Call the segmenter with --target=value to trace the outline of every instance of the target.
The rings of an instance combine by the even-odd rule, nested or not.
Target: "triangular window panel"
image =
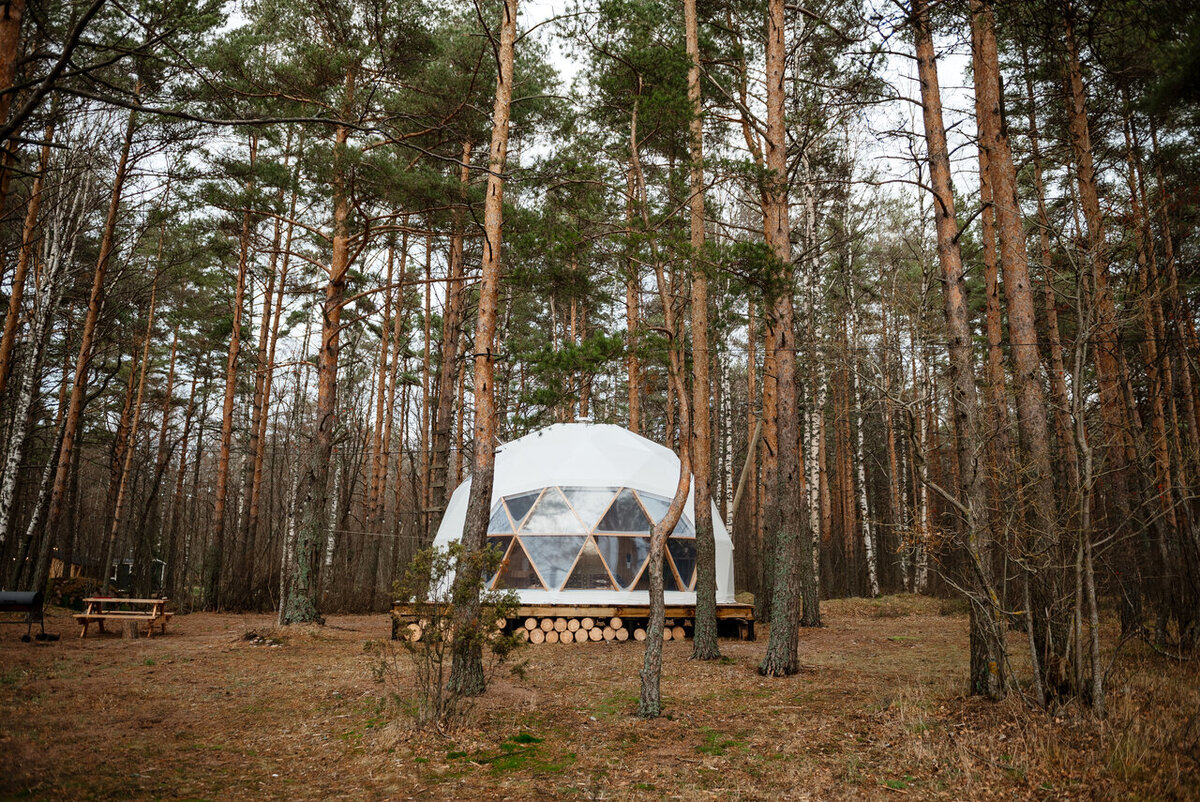
[[[663,567],[664,591],[676,591],[681,590],[675,577],[671,569],[668,555],[664,553]],[[650,569],[648,564],[645,570],[641,575],[634,590],[643,591],[649,591],[649,577]]]
[[[694,539],[669,538],[667,542],[669,552],[681,579],[687,587],[691,587],[696,567],[696,548]]]
[[[586,530],[591,531],[608,508],[617,488],[597,488],[565,487],[561,489],[566,498],[583,523]]]
[[[585,532],[579,520],[557,488],[550,487],[546,489],[522,527],[521,532],[554,534],[559,533],[581,533]]]
[[[513,538],[510,536],[504,536],[496,537],[490,536],[486,539],[488,548],[493,550],[498,553],[498,560],[501,565],[504,558],[508,551],[509,545]],[[499,567],[495,570],[490,570],[486,572],[486,578],[489,583]]]
[[[604,516],[597,527],[597,531],[601,532],[650,533],[651,523],[643,511],[632,491],[627,488],[622,490]]]
[[[648,557],[650,549],[650,539],[646,537],[638,537],[603,535],[596,535],[595,541],[601,555],[622,589],[628,589],[636,579]]]
[[[658,523],[665,515],[670,505],[670,500],[659,496],[650,494],[643,491],[638,494],[643,504],[650,515],[654,523]]]
[[[539,490],[512,496],[508,496],[504,500],[515,526],[519,528],[522,521],[536,500],[541,491]]]
[[[498,589],[544,589],[542,584],[533,568],[533,564],[522,547],[519,539],[514,538],[508,555],[501,567],[494,587]]]
[[[585,544],[570,577],[565,584],[564,589],[590,590],[616,590],[595,543],[590,537]]]
[[[682,514],[672,533],[672,537],[680,537],[695,538],[695,532],[691,522]]]
[[[549,589],[556,590],[560,588],[575,560],[585,539],[584,536],[531,536],[520,538],[538,571],[544,579]]]
[[[513,530],[503,504],[498,505],[489,522],[488,529],[488,534],[511,534]]]

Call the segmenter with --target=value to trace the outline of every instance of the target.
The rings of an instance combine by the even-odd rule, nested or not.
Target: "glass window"
[[[586,530],[591,531],[595,526],[600,517],[606,512],[618,488],[598,488],[562,487],[562,492],[581,520]]]
[[[488,529],[488,534],[511,534],[513,531],[503,504],[498,505],[489,522]]]
[[[519,539],[514,538],[508,555],[501,567],[495,585],[499,589],[544,589]]]
[[[509,510],[513,522],[519,528],[522,521],[529,510],[533,505],[541,491],[539,490],[512,496],[506,497],[504,501]]]
[[[559,589],[571,568],[585,540],[585,536],[560,536],[532,535],[520,539],[550,590]]]
[[[614,590],[615,588],[595,543],[592,538],[588,538],[583,547],[575,567],[565,585],[563,589],[571,589],[588,590],[593,589]]]
[[[654,523],[661,521],[668,511],[671,500],[663,497],[648,493],[644,491],[639,491],[638,495],[642,503],[653,519]],[[695,537],[694,527],[685,514],[681,515],[672,533],[674,536]]]
[[[659,522],[665,516],[670,504],[670,500],[641,490],[638,495],[654,523]]]
[[[512,536],[504,536],[500,537],[487,537],[487,547],[495,550],[500,556],[502,562],[503,558],[507,553],[509,545],[512,540]],[[487,581],[490,582],[496,571],[491,571],[486,574]]]
[[[604,535],[597,535],[595,539],[598,549],[615,578],[622,588],[627,589],[632,585],[645,563],[649,553],[650,541],[649,537],[639,537]]]
[[[578,518],[571,509],[558,489],[553,487],[546,489],[521,528],[522,533],[581,533],[585,532]]]
[[[622,490],[604,516],[597,527],[597,531],[608,532],[649,533],[651,524],[635,497],[632,491],[627,488]]]
[[[664,591],[675,591],[680,590],[678,583],[670,566],[668,555],[664,553],[663,567]],[[648,564],[646,570],[641,575],[634,590],[643,591],[649,591],[649,575],[650,569]]]
[[[672,537],[667,540],[668,550],[679,574],[680,579],[690,588],[695,572],[696,562],[696,548],[694,539],[684,539]]]

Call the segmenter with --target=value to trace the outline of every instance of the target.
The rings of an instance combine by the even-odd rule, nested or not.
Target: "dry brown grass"
[[[0,632],[0,749],[6,769],[0,776],[0,796],[47,798],[581,798],[886,799],[902,795],[917,798],[1194,798],[1200,785],[1200,700],[1195,665],[1174,663],[1148,650],[1127,648],[1113,675],[1109,720],[1097,722],[1085,711],[1066,709],[1052,716],[1028,708],[1015,698],[996,705],[965,698],[965,616],[939,614],[939,603],[917,597],[827,602],[824,629],[801,632],[802,673],[794,678],[765,680],[754,671],[766,644],[722,641],[725,661],[702,664],[688,662],[688,644],[666,643],[663,690],[667,717],[646,723],[633,718],[642,650],[635,644],[588,643],[530,648],[527,680],[501,678],[473,709],[466,725],[448,737],[415,732],[374,680],[364,642],[388,637],[386,616],[333,616],[327,628],[274,630],[271,617],[199,614],[174,619],[167,637],[129,641],[114,637],[76,639],[63,611],[51,623],[65,638],[56,644],[21,644],[10,631]]]

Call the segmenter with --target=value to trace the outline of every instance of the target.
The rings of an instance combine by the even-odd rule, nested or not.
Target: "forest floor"
[[[113,635],[79,638],[67,611],[54,609],[49,628],[63,636],[57,643],[20,643],[13,626],[0,632],[0,798],[382,799],[477,798],[703,799],[1078,798],[1200,798],[1200,684],[1195,663],[1174,663],[1139,645],[1125,645],[1110,678],[1110,715],[1103,723],[1072,707],[1047,716],[1012,698],[996,705],[965,697],[967,621],[962,611],[947,603],[913,597],[833,601],[823,604],[824,628],[801,632],[802,673],[788,679],[764,679],[755,672],[767,642],[722,641],[722,662],[689,663],[690,643],[666,642],[663,681],[665,717],[648,722],[634,718],[643,648],[635,642],[541,645],[520,651],[528,662],[525,680],[498,673],[490,690],[447,735],[414,731],[402,703],[388,695],[408,692],[408,656],[400,653],[401,674],[377,681],[378,654],[367,643],[389,637],[387,615],[332,616],[326,627],[276,631],[268,615],[196,614],[174,618],[165,637],[128,640]]]

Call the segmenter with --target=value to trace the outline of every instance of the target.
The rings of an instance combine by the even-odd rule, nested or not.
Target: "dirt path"
[[[0,754],[4,755],[0,796],[45,798],[350,799],[431,798],[724,798],[1039,798],[1152,796],[1185,798],[1200,787],[1200,753],[1186,723],[1200,708],[1194,668],[1134,656],[1114,687],[1113,716],[1104,725],[1069,710],[1052,719],[1013,700],[995,706],[964,699],[965,616],[940,614],[934,600],[833,601],[824,608],[827,628],[801,633],[802,674],[791,679],[766,681],[754,672],[766,643],[723,642],[724,662],[691,664],[688,643],[666,643],[663,692],[668,717],[647,723],[633,719],[642,650],[633,642],[544,645],[522,651],[529,662],[525,681],[501,677],[451,736],[411,733],[401,703],[389,702],[386,693],[406,686],[376,683],[365,641],[387,639],[387,616],[333,616],[326,628],[275,633],[271,616],[198,614],[174,619],[167,636],[129,641],[112,635],[79,640],[64,611],[49,626],[64,635],[58,644],[22,644],[10,626],[0,633]],[[247,631],[269,639],[246,640]]]

